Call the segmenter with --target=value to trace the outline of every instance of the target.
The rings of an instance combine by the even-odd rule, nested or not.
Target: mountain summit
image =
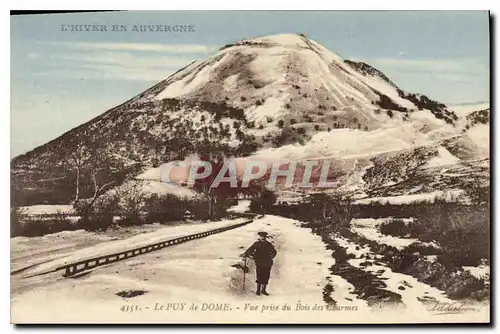
[[[244,40],[222,47],[218,53],[204,61],[193,63],[178,72],[138,97],[136,101],[160,101],[164,99],[183,99],[208,101],[216,103],[223,102],[235,107],[243,109],[249,121],[254,121],[257,127],[262,125],[270,130],[279,125],[280,119],[284,123],[307,122],[311,128],[317,125],[321,128],[347,127],[367,130],[376,129],[390,118],[407,119],[410,112],[426,109],[451,124],[457,119],[453,112],[447,110],[446,106],[419,95],[406,93],[389,80],[382,72],[364,63],[345,60],[316,42],[302,35],[283,34]]]

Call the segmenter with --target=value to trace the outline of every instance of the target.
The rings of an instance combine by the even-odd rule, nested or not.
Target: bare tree
[[[80,181],[82,173],[82,169],[84,168],[85,164],[90,157],[86,148],[82,142],[77,142],[76,146],[69,156],[68,165],[69,169],[75,173],[76,182],[75,189],[75,195],[74,202],[78,201],[80,196]]]
[[[131,165],[127,159],[113,152],[113,150],[102,143],[88,138],[77,143],[74,148],[70,158],[68,162],[71,170],[75,172],[76,180],[75,203],[82,215],[88,213],[91,208],[99,197],[114,186],[120,184],[125,178],[128,171],[127,167]],[[81,200],[83,187],[90,196],[85,201]]]

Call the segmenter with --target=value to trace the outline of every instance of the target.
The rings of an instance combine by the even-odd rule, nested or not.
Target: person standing
[[[268,232],[258,232],[259,239],[250,246],[242,255],[244,257],[249,257],[253,258],[256,266],[256,279],[257,287],[256,294],[259,295],[262,293],[264,295],[270,295],[266,290],[269,280],[270,276],[270,272],[273,264],[273,260],[277,253],[275,247],[267,240]]]

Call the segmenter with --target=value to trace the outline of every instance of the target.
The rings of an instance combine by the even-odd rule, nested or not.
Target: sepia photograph
[[[40,13],[10,12],[11,149],[10,154],[10,290],[11,324],[489,324],[491,301],[490,30],[490,12],[479,11],[116,11]]]

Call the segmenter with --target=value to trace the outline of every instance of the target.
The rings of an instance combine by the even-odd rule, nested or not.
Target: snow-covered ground
[[[64,231],[57,233],[49,234],[39,237],[15,237],[10,239],[11,253],[11,271],[15,271],[57,258],[70,255],[73,252],[78,249],[91,246],[118,238],[110,234],[89,232],[82,229],[74,231]]]
[[[51,271],[66,264],[82,261],[83,260],[127,250],[149,245],[155,243],[184,236],[241,223],[247,219],[241,218],[239,219],[225,220],[207,223],[190,224],[167,227],[146,233],[137,234],[126,239],[114,240],[89,247],[77,250],[67,255],[41,264],[30,270],[26,271],[25,276],[29,276]]]
[[[12,320],[18,323],[38,321],[50,322],[177,323],[309,323],[395,322],[456,321],[464,318],[463,313],[443,316],[429,314],[416,298],[425,291],[440,298],[440,292],[430,289],[410,277],[388,271],[384,274],[390,289],[398,288],[404,280],[416,290],[407,289],[403,297],[407,308],[399,311],[396,319],[393,312],[381,312],[369,308],[364,300],[356,299],[352,292],[353,286],[341,277],[331,274],[329,269],[335,262],[319,236],[313,234],[298,221],[276,216],[267,215],[250,224],[218,234],[185,243],[98,268],[79,278],[59,279],[12,296]],[[233,266],[243,264],[240,254],[256,240],[256,232],[265,230],[278,251],[272,271],[269,287],[270,296],[255,296],[255,269],[250,260],[247,264],[250,269],[243,287],[243,271]],[[323,297],[323,289],[328,283],[334,288],[330,295],[337,303],[337,309],[327,309]],[[481,312],[471,317],[467,317],[468,321],[487,321],[487,312]],[[202,311],[211,303],[220,303],[226,311]],[[118,297],[117,293],[132,290],[143,294],[131,298]],[[160,306],[181,307],[183,302],[184,310],[159,310]],[[192,303],[198,305],[198,310],[189,310]],[[281,310],[285,304],[291,306],[289,311]],[[50,307],[45,307],[47,300],[51,300]],[[357,265],[356,259],[351,259],[352,265]],[[256,309],[249,310],[250,305]]]
[[[354,204],[359,204],[368,205],[373,203],[382,204],[382,205],[387,204],[397,205],[424,202],[428,202],[433,203],[436,199],[443,200],[450,202],[455,202],[459,199],[463,198],[465,192],[461,189],[451,189],[453,190],[437,191],[432,192],[397,196],[378,197],[366,198],[360,199],[355,201]]]
[[[251,200],[240,200],[237,205],[236,205],[232,207],[227,210],[228,212],[243,213],[249,211],[250,205]]]
[[[382,234],[379,230],[380,225],[387,221],[387,219],[382,218],[380,219],[353,219],[351,222],[351,229],[352,231],[369,240],[375,241],[380,244],[385,244],[394,247],[399,250],[400,250],[416,242],[420,242],[415,238],[401,238]],[[411,219],[406,219],[406,221],[411,222]]]
[[[332,235],[333,238],[340,247],[345,248],[347,254],[352,254],[355,258],[347,260],[349,264],[368,273],[375,275],[385,283],[386,289],[400,295],[402,302],[406,305],[406,309],[414,313],[416,319],[430,314],[436,305],[467,305],[448,298],[444,292],[427,284],[419,281],[412,276],[400,273],[393,272],[389,266],[383,264],[377,260],[383,257],[377,254],[367,245],[361,245],[338,235]],[[473,303],[470,305],[476,310],[464,316],[463,313],[454,314],[450,319],[443,318],[442,320],[437,314],[433,314],[429,320],[432,321],[445,322],[455,317],[455,321],[459,321],[460,316],[469,319],[469,317],[478,317],[478,319],[485,319],[488,317],[487,304]],[[396,318],[390,322],[398,322]],[[401,316],[398,312],[397,317]]]
[[[126,191],[134,187],[143,193],[147,196],[153,194],[162,195],[171,194],[183,198],[193,198],[201,196],[195,190],[175,184],[164,182],[161,177],[161,167],[147,169],[143,174],[137,176],[137,180],[129,181],[107,192],[111,194],[121,191]]]
[[[426,167],[438,167],[455,164],[459,162],[459,159],[451,154],[447,149],[441,146],[438,149],[438,155],[435,157],[431,159],[426,163]]]
[[[267,216],[246,226],[193,241],[96,269],[90,274],[79,279],[64,279],[50,285],[15,296],[12,300],[13,321],[20,322],[32,320],[74,322],[135,322],[139,321],[168,322],[273,322],[277,321],[294,322],[332,322],[332,311],[302,312],[296,311],[297,303],[311,307],[315,304],[324,305],[322,294],[333,260],[319,237],[300,227],[298,221],[274,216]],[[253,264],[249,263],[250,272],[247,276],[244,290],[242,278],[243,272],[231,265],[243,263],[239,255],[255,241],[257,231],[266,230],[278,251],[269,286],[270,296],[255,296],[255,274]],[[231,311],[224,312],[182,311],[174,312],[154,311],[155,304],[176,303],[229,303]],[[333,295],[341,305],[357,306],[360,310],[364,310],[363,301],[348,301],[348,283],[337,277],[330,280],[336,289]],[[291,307],[291,312],[261,311],[262,304],[283,306],[287,302]],[[119,297],[114,294],[125,290],[145,290],[145,294],[129,299]],[[143,311],[130,313],[119,311],[123,305],[139,305]],[[355,316],[357,311],[343,312],[338,321]],[[259,307],[256,311],[244,311],[246,302]],[[46,308],[42,306],[47,299],[51,299],[51,308]]]
[[[74,214],[74,210],[72,206],[70,205],[31,205],[33,206],[28,206],[20,207],[23,213],[27,214],[28,215],[34,215],[55,214],[59,213],[62,214]]]
[[[111,229],[99,233],[82,230],[70,231],[64,231],[57,233],[49,234],[39,237],[17,237],[11,238],[11,271],[15,272],[29,267],[33,269],[22,274],[35,274],[42,271],[55,269],[62,262],[82,260],[100,253],[106,254],[131,248],[137,247],[155,242],[201,231],[212,229],[236,222],[232,220],[219,222],[214,224],[192,221],[172,222],[167,225],[157,223]],[[32,212],[55,212],[65,206],[45,206],[31,206],[25,208],[33,208]],[[248,208],[249,201],[242,201],[228,210],[238,210],[242,212]],[[38,264],[45,264],[41,267],[35,265]],[[106,244],[98,246],[101,242]]]
[[[476,124],[476,125],[472,127],[466,132],[469,138],[471,138],[474,143],[475,144],[479,147],[489,152],[490,146],[490,136],[489,138],[490,130],[490,126],[486,124]]]
[[[481,101],[479,102],[470,103],[458,104],[449,104],[448,107],[452,109],[457,115],[458,116],[463,118],[475,111],[482,110],[489,108],[490,108],[490,102],[488,101]]]
[[[490,266],[484,264],[476,267],[472,266],[463,266],[462,268],[470,273],[470,274],[479,279],[485,279],[489,281],[490,275]]]

